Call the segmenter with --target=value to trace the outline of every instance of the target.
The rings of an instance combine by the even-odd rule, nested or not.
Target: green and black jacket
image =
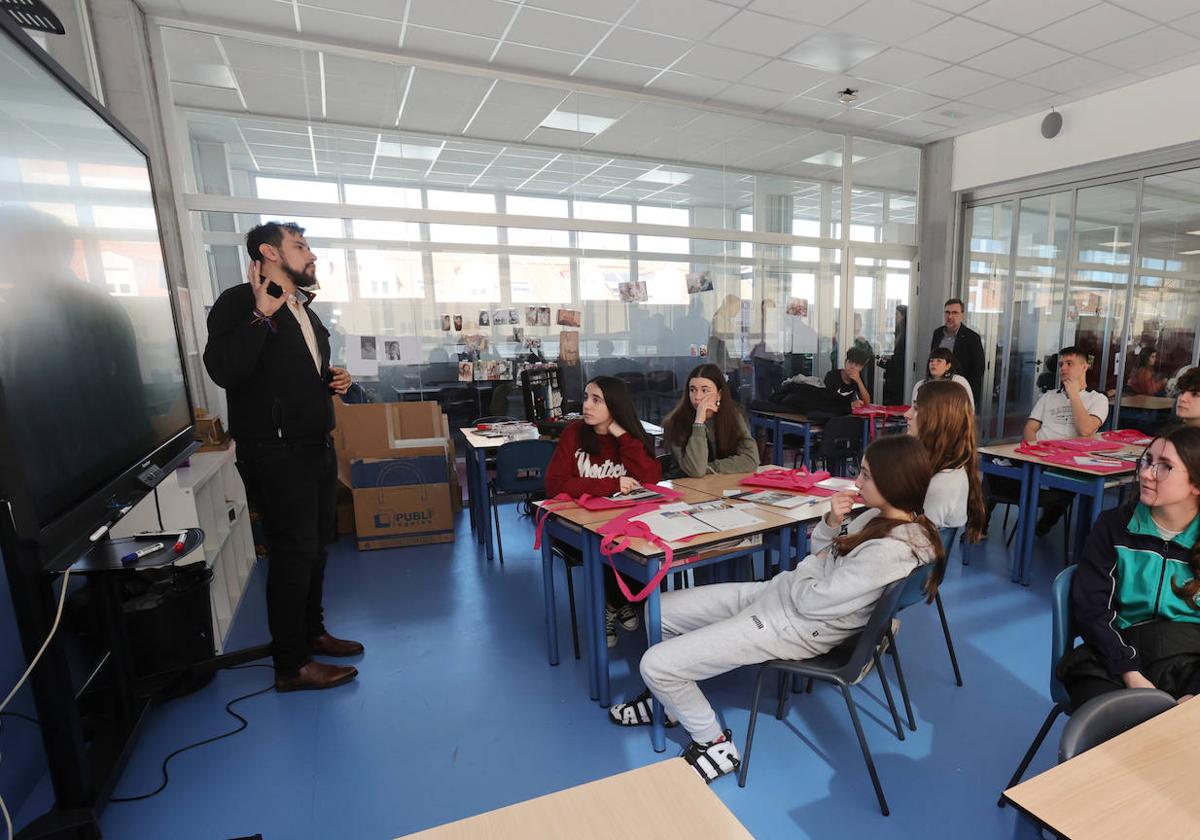
[[[1142,669],[1138,650],[1130,644],[1124,630],[1146,622],[1168,621],[1200,624],[1200,612],[1175,594],[1171,582],[1181,585],[1193,578],[1188,558],[1200,534],[1200,517],[1194,518],[1185,530],[1169,541],[1162,538],[1146,505],[1139,502],[1103,512],[1093,525],[1073,582],[1071,594],[1072,618],[1083,639],[1094,651],[1112,676]]]

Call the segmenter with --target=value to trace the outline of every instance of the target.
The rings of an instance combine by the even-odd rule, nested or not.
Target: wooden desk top
[[[553,508],[553,513],[566,521],[576,525],[586,526],[603,524],[623,512],[628,508],[619,508],[607,510],[594,511],[572,504],[573,505]],[[678,480],[666,480],[659,482],[660,486],[672,488],[682,492],[683,496],[679,501],[694,503],[713,501],[715,497],[710,493],[680,484]]]
[[[1096,476],[1116,477],[1136,472],[1135,459],[1141,455],[1142,447],[1125,446],[1120,449],[1094,454],[1130,460],[1127,469],[1119,470],[1102,471],[1080,466],[1072,466],[1051,462],[1037,456],[1016,451],[1019,442],[993,444],[979,447],[977,453],[997,457],[1001,457],[1016,461],[1035,463],[1053,469]]]
[[[809,421],[806,415],[801,413],[792,413],[758,410],[751,410],[751,414],[759,415],[764,417],[777,418],[786,421],[801,423],[808,423]]]
[[[464,427],[459,430],[463,436],[468,445],[476,449],[494,449],[498,448],[505,443],[510,442],[509,438],[501,437],[487,437],[481,434],[473,427]],[[529,424],[532,429],[534,424]]]
[[[1136,837],[1196,837],[1200,823],[1195,810],[1196,751],[1191,737],[1200,730],[1200,701],[1193,698],[1096,747],[1005,792],[1004,797],[1064,836],[1097,840]]]
[[[1122,395],[1120,403],[1121,407],[1149,410],[1171,410],[1175,405],[1175,399],[1170,397],[1145,395]],[[1115,402],[1115,398],[1109,398],[1110,405]]]
[[[680,757],[654,764],[407,836],[408,840],[536,840],[568,837],[572,840],[688,840],[753,840],[752,835],[743,827],[723,803]]]

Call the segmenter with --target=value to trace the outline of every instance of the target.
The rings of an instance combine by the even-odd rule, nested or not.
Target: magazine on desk
[[[658,510],[634,517],[633,521],[642,522],[657,536],[669,542],[674,542],[707,533],[715,533],[753,526],[763,521],[747,510],[745,506],[722,501],[713,501],[697,504],[678,503],[664,506]]]
[[[654,490],[644,487],[638,487],[626,493],[617,492],[608,497],[611,501],[631,502],[635,502],[655,500],[663,498],[662,494]]]
[[[792,493],[768,490],[744,492],[733,491],[728,494],[729,498],[735,498],[743,501],[774,506],[790,510],[805,506],[810,506],[823,500],[818,498]]]

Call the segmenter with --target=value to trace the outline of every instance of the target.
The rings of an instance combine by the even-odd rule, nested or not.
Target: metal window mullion
[[[1119,425],[1124,382],[1124,371],[1129,355],[1127,351],[1132,318],[1135,292],[1138,281],[1138,263],[1140,247],[1141,218],[1144,201],[1145,176],[1138,178],[1135,204],[1129,272],[1127,279],[1126,298],[1121,327],[1121,335],[1119,340],[1120,370],[1116,372],[1116,392],[1112,428],[1117,429]],[[1110,342],[1106,342],[1105,353],[1107,353]],[[1105,390],[1101,382],[1101,391]]]

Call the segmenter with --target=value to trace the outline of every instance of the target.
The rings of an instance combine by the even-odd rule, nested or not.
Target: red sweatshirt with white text
[[[579,437],[584,421],[575,421],[563,430],[546,473],[545,486],[548,499],[564,492],[575,499],[585,494],[593,496],[608,496],[619,491],[619,477],[629,476],[644,484],[657,483],[661,477],[661,467],[658,461],[649,454],[640,440],[628,432],[617,439],[610,434],[596,435],[600,445],[600,454],[594,457],[581,448]]]

